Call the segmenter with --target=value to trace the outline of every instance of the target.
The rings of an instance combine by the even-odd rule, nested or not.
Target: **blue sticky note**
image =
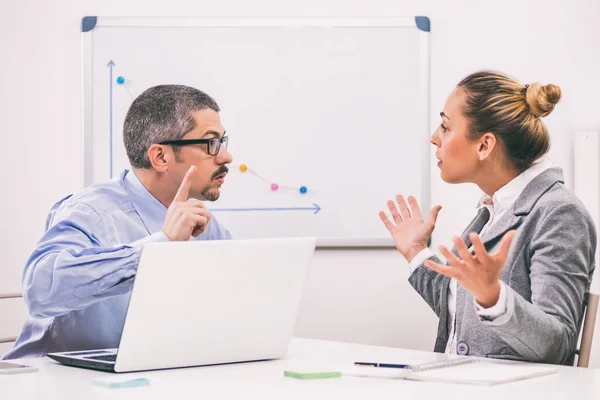
[[[114,376],[113,376],[109,377],[100,377],[92,379],[92,385],[104,387],[109,388],[122,388],[135,387],[146,386],[150,384],[149,380],[145,378],[141,377]]]

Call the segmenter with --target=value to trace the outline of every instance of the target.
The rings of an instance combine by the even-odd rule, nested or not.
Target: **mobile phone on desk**
[[[0,374],[14,374],[32,372],[38,371],[37,367],[21,364],[9,362],[0,361]]]

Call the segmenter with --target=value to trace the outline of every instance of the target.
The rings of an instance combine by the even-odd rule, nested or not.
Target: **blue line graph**
[[[113,99],[113,87],[115,82],[121,87],[123,87],[133,102],[134,98],[126,85],[126,78],[122,76],[118,76],[115,81],[113,74],[113,70],[116,66],[115,62],[111,59],[107,64],[109,71],[109,152],[110,174],[110,180],[113,176]],[[257,212],[310,211],[315,215],[321,211],[321,207],[317,203],[312,203],[312,206],[300,207],[264,207],[214,208],[208,209],[212,212]],[[248,168],[244,163],[238,167],[240,172],[248,172],[263,181],[269,184],[271,191],[275,192],[284,189],[298,191],[301,195],[305,195],[308,191],[306,186],[295,187],[285,186],[281,186],[264,178]]]
[[[109,156],[110,172],[109,176],[112,180],[113,172],[113,68],[116,64],[111,59],[107,65],[109,69]]]

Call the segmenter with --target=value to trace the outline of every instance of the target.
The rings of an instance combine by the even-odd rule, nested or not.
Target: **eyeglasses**
[[[157,143],[162,145],[183,146],[199,144],[207,144],[207,153],[210,155],[215,156],[219,153],[222,143],[227,149],[229,136],[223,136],[222,138],[202,139],[192,139],[170,140]]]

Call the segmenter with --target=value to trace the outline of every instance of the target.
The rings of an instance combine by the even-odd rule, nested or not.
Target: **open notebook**
[[[477,358],[463,358],[452,360],[435,362],[418,365],[405,369],[365,367],[359,366],[347,371],[342,372],[342,376],[381,377],[425,381],[482,385],[493,385],[526,379],[556,373],[558,368],[546,365],[524,364],[508,364],[496,363]]]

